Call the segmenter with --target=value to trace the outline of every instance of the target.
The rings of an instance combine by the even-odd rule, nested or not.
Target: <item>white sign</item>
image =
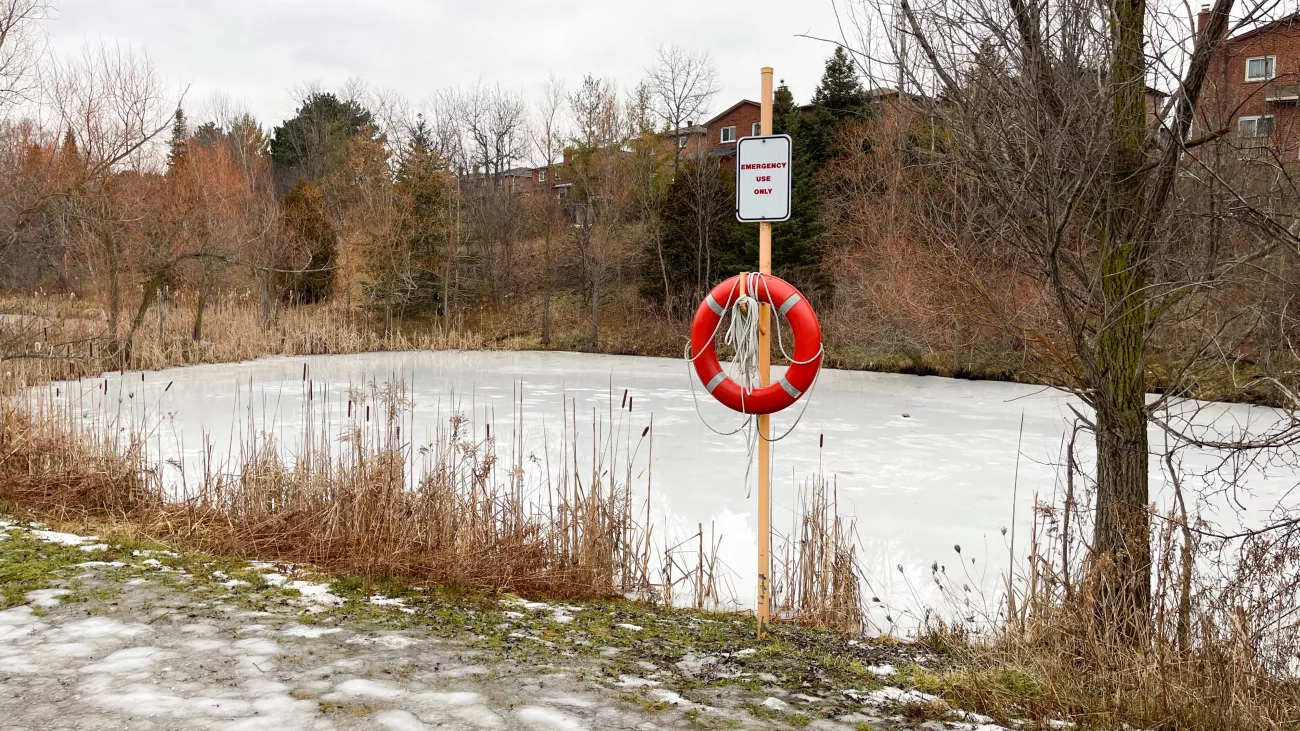
[[[788,220],[791,215],[791,138],[787,135],[742,137],[737,143],[736,182],[737,195],[736,206],[737,219],[742,222],[771,222]]]

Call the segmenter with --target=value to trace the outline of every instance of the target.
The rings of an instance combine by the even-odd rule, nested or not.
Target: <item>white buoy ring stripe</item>
[[[696,312],[691,331],[690,356],[697,375],[709,393],[726,406],[736,411],[749,414],[771,414],[787,408],[807,392],[815,379],[822,360],[822,336],[816,314],[806,298],[792,285],[777,277],[769,275],[741,274],[720,283],[706,296]],[[714,340],[721,319],[740,296],[742,276],[751,288],[747,294],[760,302],[769,304],[788,321],[795,340],[791,363],[782,377],[768,386],[747,391],[735,381],[727,377],[718,359]]]
[[[711,393],[726,379],[726,374],[720,370],[705,386],[707,391]]]
[[[705,297],[705,303],[720,317],[725,314],[725,308],[710,294]]]

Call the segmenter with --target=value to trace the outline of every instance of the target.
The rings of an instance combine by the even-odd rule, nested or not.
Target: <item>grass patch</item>
[[[26,603],[25,595],[32,591],[48,588],[71,576],[75,570],[76,564],[97,558],[76,548],[43,541],[22,530],[12,530],[0,534],[6,536],[0,540],[0,609],[6,609]]]

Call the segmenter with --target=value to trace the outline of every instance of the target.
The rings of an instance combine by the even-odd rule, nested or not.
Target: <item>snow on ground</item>
[[[697,719],[726,726],[762,729],[804,727],[826,731],[906,728],[901,718],[892,715],[900,704],[935,702],[933,696],[892,688],[853,694],[862,710],[836,720],[796,715],[821,700],[789,689],[768,686],[751,704],[764,707],[771,717],[752,716],[738,708],[707,705],[661,685],[667,671],[643,660],[611,681],[600,659],[544,654],[538,664],[528,666],[466,642],[386,625],[344,621],[329,611],[345,601],[293,567],[260,565],[254,569],[277,591],[295,591],[301,598],[251,607],[235,597],[247,583],[214,571],[209,588],[197,593],[198,580],[154,557],[176,556],[167,552],[140,552],[130,561],[86,561],[69,564],[80,574],[61,585],[27,592],[25,604],[0,611],[0,729],[84,728],[269,730],[278,731],[372,728],[405,731],[409,729],[650,729],[692,726]],[[593,608],[519,601],[515,620],[531,619],[556,632],[569,632],[575,617]],[[958,712],[944,727],[974,731],[1001,731],[986,718]],[[78,547],[99,539],[39,529],[29,534],[59,546]],[[719,657],[690,655],[677,664],[684,674],[699,673],[719,662]],[[398,612],[394,617],[415,611],[400,600],[373,594],[362,601]],[[623,624],[619,631],[641,632],[641,626]],[[547,644],[542,638],[520,632],[521,637]],[[4,531],[25,530],[5,523]]]

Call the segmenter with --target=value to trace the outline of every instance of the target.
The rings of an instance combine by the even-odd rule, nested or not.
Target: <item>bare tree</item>
[[[1296,201],[1294,188],[1268,199],[1247,197],[1248,181],[1207,165],[1201,148],[1222,138],[1222,131],[1192,129],[1212,59],[1228,32],[1232,0],[1217,0],[1199,33],[1189,19],[1137,0],[1010,1],[977,5],[901,0],[900,4],[869,3],[882,28],[904,28],[904,35],[882,34],[857,52],[861,59],[902,69],[908,89],[939,89],[936,99],[918,101],[919,111],[945,128],[943,145],[931,150],[909,146],[907,155],[923,156],[941,184],[915,207],[925,235],[942,240],[983,304],[1018,333],[1040,378],[1076,392],[1093,411],[1083,417],[1096,442],[1096,487],[1091,555],[1098,618],[1125,638],[1143,636],[1150,618],[1152,572],[1148,426],[1165,424],[1161,413],[1194,387],[1209,354],[1237,352],[1229,323],[1218,315],[1233,306],[1222,295],[1258,277],[1258,262],[1298,243],[1287,223]],[[981,261],[1013,269],[1016,280],[1033,284],[1033,306],[1006,309],[1007,298],[981,279]],[[1166,78],[1175,93],[1166,110],[1153,102],[1148,80]],[[1147,399],[1148,384],[1160,382],[1166,392],[1160,399]],[[1244,10],[1249,22],[1266,6],[1254,3]]]
[[[565,136],[562,117],[567,101],[564,81],[552,75],[541,89],[537,107],[535,121],[531,129],[531,141],[538,160],[545,169],[545,181],[549,187],[545,187],[537,204],[544,228],[543,275],[543,294],[540,341],[543,346],[550,343],[550,307],[553,291],[553,231],[560,215],[558,189],[554,187],[556,179],[556,166],[562,159]]]
[[[62,134],[77,151],[77,183],[60,196],[66,226],[94,277],[106,288],[110,344],[120,358],[129,358],[130,338],[122,338],[121,313],[131,288],[129,280],[139,248],[133,224],[138,221],[134,208],[144,188],[134,183],[156,162],[157,151],[151,146],[170,126],[170,111],[177,105],[164,104],[159,81],[150,62],[126,49],[101,45],[85,47],[81,55],[56,66],[47,93]],[[146,305],[152,294],[145,288]]]
[[[8,108],[14,105],[33,100],[37,89],[39,64],[44,55],[44,36],[41,23],[46,17],[50,6],[43,0],[0,0],[0,120],[7,116]]]
[[[573,117],[572,159],[565,162],[574,184],[568,200],[575,223],[571,230],[571,240],[579,256],[590,302],[592,347],[598,347],[600,302],[603,284],[629,255],[630,248],[628,223],[632,212],[626,168],[625,148],[632,137],[627,111],[620,102],[614,84],[587,74],[579,88],[569,95],[569,104]]]
[[[718,91],[716,67],[706,52],[692,52],[675,45],[659,46],[655,65],[646,69],[648,87],[653,96],[652,110],[670,133],[680,133],[689,125],[703,116]],[[680,158],[681,145],[674,139],[674,171]]]

